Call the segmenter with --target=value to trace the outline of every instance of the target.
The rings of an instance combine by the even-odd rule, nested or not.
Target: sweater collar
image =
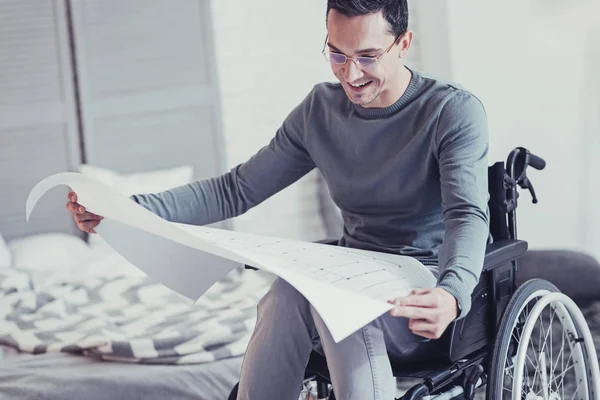
[[[408,87],[399,99],[393,104],[384,108],[366,108],[356,104],[352,104],[358,115],[367,118],[371,118],[384,117],[393,114],[402,109],[404,105],[408,103],[417,91],[420,85],[421,77],[419,73],[407,67],[412,74]]]

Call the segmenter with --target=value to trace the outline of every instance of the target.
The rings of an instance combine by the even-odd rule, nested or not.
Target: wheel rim
[[[597,394],[598,378],[598,363],[592,338],[587,325],[580,311],[570,298],[561,293],[550,293],[539,299],[531,310],[519,338],[512,378],[511,394],[520,393],[514,399],[537,400],[590,399],[590,385]],[[556,332],[558,326],[561,332]]]
[[[547,289],[539,289],[530,294],[527,298],[521,305],[517,314],[518,317],[514,319],[510,328],[511,334],[509,340],[509,344],[507,348],[507,353],[504,358],[504,373],[499,377],[500,379],[499,387],[502,388],[501,393],[501,399],[512,399],[512,391],[514,360],[514,356],[516,353],[524,325],[531,310],[536,301],[543,296],[552,292]]]

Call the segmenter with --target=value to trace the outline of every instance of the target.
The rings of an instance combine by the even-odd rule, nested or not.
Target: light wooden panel
[[[58,0],[35,1],[3,0],[0,4],[0,207],[0,231],[6,239],[10,239],[36,233],[55,231],[78,233],[64,206],[67,189],[54,189],[34,211],[31,222],[26,225],[24,212],[26,196],[35,184],[49,174],[71,170],[77,164],[79,156],[72,72],[71,68],[65,2]]]
[[[196,179],[210,177],[224,172],[220,109],[213,48],[210,10],[206,0],[179,0],[175,2],[160,0],[73,0],[73,12],[78,74],[80,78],[81,98],[86,157],[88,163],[125,172],[140,172],[186,164],[193,166]]]

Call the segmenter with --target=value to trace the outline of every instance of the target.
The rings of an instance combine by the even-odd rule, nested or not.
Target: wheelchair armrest
[[[485,258],[483,268],[484,272],[490,270],[500,265],[517,259],[524,255],[528,248],[527,242],[519,240],[505,239],[507,240],[501,240],[487,245]]]
[[[515,267],[513,262],[523,256],[527,250],[528,246],[527,242],[518,240],[507,239],[492,243],[487,245],[482,276],[473,291],[471,309],[465,318],[455,321],[449,334],[451,338],[449,355],[450,361],[455,362],[485,348],[493,345],[494,334],[493,329],[498,327],[499,321],[507,304],[515,290]]]

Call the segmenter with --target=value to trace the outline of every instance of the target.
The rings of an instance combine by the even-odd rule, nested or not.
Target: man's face
[[[397,38],[389,31],[389,25],[381,13],[367,15],[348,18],[333,8],[328,14],[327,25],[329,35],[325,50],[334,53],[340,53],[350,57],[377,57],[384,56],[382,60],[373,67],[365,68],[349,58],[345,64],[340,65],[333,62],[331,64],[333,73],[338,78],[351,102],[366,107],[383,107],[386,100],[382,98],[389,87],[396,84],[401,68],[400,56],[407,45],[405,40],[400,40],[390,49],[388,54],[384,54]]]

